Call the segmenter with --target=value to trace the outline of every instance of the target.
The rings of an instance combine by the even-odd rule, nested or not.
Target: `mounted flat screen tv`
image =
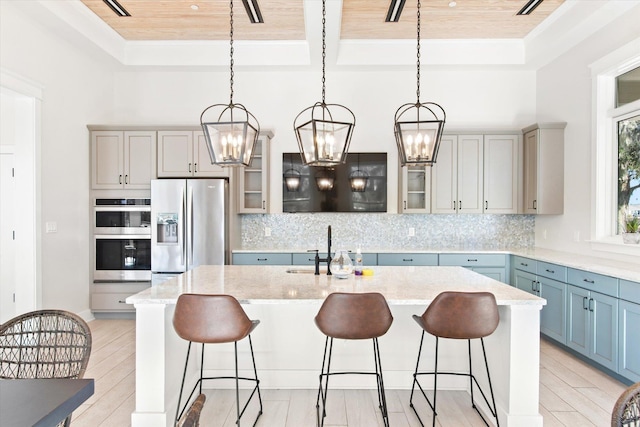
[[[294,153],[283,153],[283,178],[282,182],[283,200],[283,212],[295,213],[312,212],[387,212],[387,153],[348,153],[346,163],[332,168],[310,167],[302,164],[300,153]],[[350,174],[359,171],[366,173],[368,177],[364,191],[351,191]],[[284,177],[292,175],[296,176],[299,172],[299,184],[297,190],[292,191],[287,188]],[[326,179],[334,182],[330,189],[319,189],[318,180],[327,183]]]

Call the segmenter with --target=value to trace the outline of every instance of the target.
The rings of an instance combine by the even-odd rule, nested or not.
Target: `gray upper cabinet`
[[[270,209],[269,200],[269,144],[270,140],[273,135],[271,132],[261,132],[256,144],[255,149],[251,163],[249,167],[240,167],[236,168],[237,178],[237,205],[238,213],[269,213]]]
[[[155,162],[156,144],[156,131],[145,131],[93,130],[91,134],[91,157],[92,189],[149,189],[151,180],[156,174]]]
[[[431,213],[431,173],[432,167],[426,166],[399,166],[399,195],[400,193],[398,213]]]
[[[519,212],[520,178],[521,135],[484,135],[484,178],[483,189],[484,199],[483,212],[495,214],[515,214]]]
[[[206,140],[202,131],[184,130],[158,131],[158,150],[157,163],[158,177],[172,177],[177,178],[200,177],[214,177],[225,178],[229,176],[229,169],[211,163],[211,160],[206,143]]]
[[[523,129],[524,138],[523,143],[523,212],[529,214],[563,214],[564,192],[564,130],[566,123],[543,123],[533,125]]]
[[[443,135],[438,153],[438,161],[432,168],[432,213],[483,213],[483,135]]]

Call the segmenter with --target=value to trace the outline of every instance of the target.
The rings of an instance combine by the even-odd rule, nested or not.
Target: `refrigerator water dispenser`
[[[159,213],[157,216],[157,237],[158,243],[171,243],[178,244],[178,213]]]

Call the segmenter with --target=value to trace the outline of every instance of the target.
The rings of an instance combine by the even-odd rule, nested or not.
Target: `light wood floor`
[[[617,398],[626,386],[573,357],[546,341],[541,342],[540,390],[540,409],[546,426],[610,426],[611,411]],[[85,378],[95,378],[95,394],[75,412],[72,421],[73,427],[129,426],[131,414],[135,405],[135,320],[101,320],[90,321],[93,338],[92,352]],[[257,425],[261,427],[315,427],[315,412],[316,390],[263,390],[264,412]],[[325,426],[356,427],[382,426],[375,390],[330,390]],[[470,407],[468,395],[464,392],[440,392],[438,396],[439,415],[438,426],[483,426],[481,419]],[[201,418],[202,427],[230,427],[235,425],[235,397],[232,391],[209,390]],[[391,426],[397,427],[420,426],[408,404],[409,391],[388,390],[387,396]],[[430,425],[430,413],[423,405],[416,405],[424,420]],[[255,411],[250,407],[242,425],[252,425]]]

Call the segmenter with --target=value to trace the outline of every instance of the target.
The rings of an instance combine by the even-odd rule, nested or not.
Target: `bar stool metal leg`
[[[387,407],[386,398],[384,387],[380,354],[379,344],[377,338],[373,338],[374,356],[376,367],[377,391],[378,391],[379,407],[382,413],[383,421],[385,427],[389,427],[389,423]]]
[[[315,318],[316,325],[326,337],[316,405],[317,411],[317,426],[323,427],[326,415],[326,410],[329,376],[334,375],[375,375],[379,407],[382,414],[384,427],[389,427],[388,414],[378,338],[387,332],[394,319],[383,295],[379,293],[331,293],[325,300]],[[358,340],[373,339],[373,345],[375,371],[343,371],[331,372],[330,368],[334,338],[349,340]],[[319,409],[322,402],[322,411]]]
[[[438,375],[446,375],[469,376],[471,405],[486,425],[489,424],[475,403],[476,394],[474,388],[480,392],[491,415],[495,418],[497,427],[500,421],[497,416],[497,408],[490,375],[484,342],[484,337],[488,336],[494,332],[498,325],[499,315],[495,298],[492,294],[485,292],[456,292],[446,291],[437,296],[422,316],[412,316],[421,327],[422,332],[410,398],[410,405],[422,426],[424,425],[413,403],[414,392],[417,386],[433,412],[432,425],[436,426],[437,406]],[[468,372],[438,372],[439,341],[440,337],[452,339],[467,339],[467,347],[469,368]],[[478,381],[473,371],[471,344],[471,339],[480,339],[491,398],[491,403]],[[424,336],[426,332],[435,337],[435,364],[433,372],[420,372],[419,367],[424,341]],[[434,375],[433,405],[419,382],[419,375]]]
[[[324,425],[324,419],[326,416],[326,401],[328,390],[328,384],[330,373],[330,367],[333,343],[333,338],[326,337],[321,373],[319,377],[319,387],[316,405],[317,411],[317,425],[321,427]],[[322,414],[320,414],[320,401],[322,401]],[[323,388],[323,376],[325,384]],[[325,370],[325,364],[327,369]]]

